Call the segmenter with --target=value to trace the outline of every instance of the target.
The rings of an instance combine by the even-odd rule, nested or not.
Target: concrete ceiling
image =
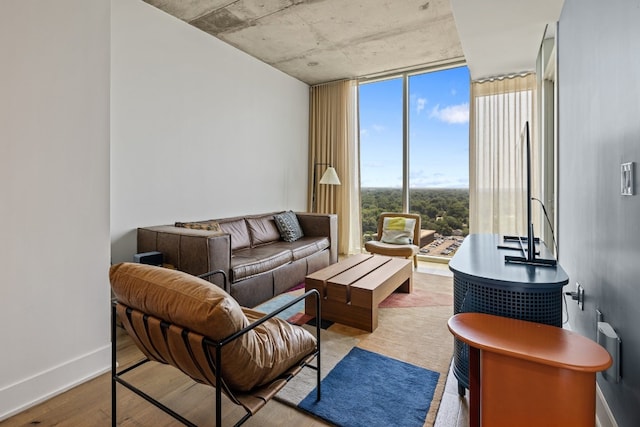
[[[365,77],[453,62],[466,59],[473,79],[534,69],[537,51],[546,23],[557,21],[563,0],[488,0],[481,2],[469,0],[143,0],[148,3],[192,25],[310,85],[347,78]]]

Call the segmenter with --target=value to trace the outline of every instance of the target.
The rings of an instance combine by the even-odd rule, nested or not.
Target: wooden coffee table
[[[305,280],[305,290],[318,289],[322,299],[321,312],[322,318],[372,332],[378,327],[378,304],[396,290],[409,294],[412,290],[412,276],[413,270],[411,260],[377,255],[357,254],[313,273],[307,276]],[[315,316],[315,303],[311,300],[307,300],[305,307],[306,314]]]

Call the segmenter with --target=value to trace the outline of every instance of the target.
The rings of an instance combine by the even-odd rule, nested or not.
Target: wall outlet
[[[604,322],[604,316],[600,309],[596,308],[595,311],[596,317],[595,326],[596,338],[598,335],[598,325],[600,322]]]
[[[621,164],[621,195],[628,196],[634,195],[634,162],[629,162]]]
[[[584,291],[585,293],[584,288],[580,284],[576,282],[576,286],[577,300],[580,310],[584,310],[584,295],[585,297]]]

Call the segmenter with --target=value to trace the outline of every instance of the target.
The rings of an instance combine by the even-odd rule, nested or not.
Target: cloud
[[[439,172],[431,173],[421,170],[410,173],[410,188],[469,188],[468,177],[458,177],[457,176]]]
[[[469,103],[464,103],[462,104],[454,105],[446,107],[441,109],[439,104],[432,109],[430,113],[429,118],[435,118],[443,122],[451,124],[461,124],[468,123],[469,119]]]
[[[386,127],[382,125],[374,124],[367,128],[360,128],[360,137],[363,138],[368,138],[374,134],[375,133],[381,133],[385,131]]]
[[[416,108],[417,114],[420,114],[421,111],[424,110],[425,106],[427,102],[427,99],[423,98],[418,98],[416,101]]]

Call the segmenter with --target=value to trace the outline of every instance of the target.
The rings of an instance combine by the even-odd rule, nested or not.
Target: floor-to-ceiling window
[[[403,119],[404,101],[402,76],[359,85],[360,154],[360,162],[361,208],[364,240],[370,240],[376,231],[376,224],[379,213],[387,211],[402,212],[403,148]]]
[[[405,74],[387,79],[361,83],[359,88],[360,156],[363,240],[371,239],[375,233],[377,216],[384,211],[421,213],[423,230],[432,230],[426,240],[434,240],[422,248],[422,255],[450,258],[468,231],[468,157],[469,75],[466,66],[417,74]]]

